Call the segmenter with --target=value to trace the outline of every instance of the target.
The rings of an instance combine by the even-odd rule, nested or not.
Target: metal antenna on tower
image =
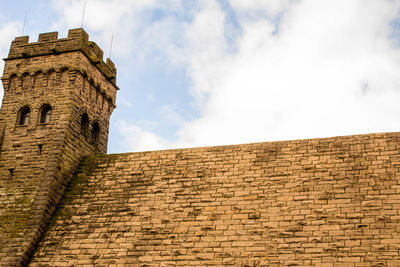
[[[113,40],[113,35],[112,33],[110,45],[109,57],[107,57],[111,59],[112,50]]]
[[[86,8],[86,0],[83,0],[83,5],[84,3],[83,9],[81,23],[81,29],[83,27],[84,19]]]
[[[25,11],[24,19],[23,23],[22,34],[21,35],[25,34],[24,33],[25,25],[26,25],[27,13],[28,13],[26,9]]]

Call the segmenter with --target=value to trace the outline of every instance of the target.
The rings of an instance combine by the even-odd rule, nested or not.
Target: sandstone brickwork
[[[83,161],[75,174],[30,263],[31,266],[68,266],[72,265],[95,266],[315,266],[323,267],[374,266],[400,266],[400,133],[383,133],[329,138],[161,151],[112,155],[92,156]]]
[[[29,37],[18,37],[12,42],[9,54],[5,61],[4,73],[2,77],[4,96],[0,113],[0,265],[12,266],[26,263],[33,251],[35,245],[62,195],[71,175],[83,157],[92,154],[106,154],[107,148],[109,118],[115,106],[116,90],[116,68],[110,59],[103,63],[103,51],[93,42],[89,41],[87,33],[81,29],[70,30],[67,37],[59,39],[57,32],[40,34],[37,42],[28,43]],[[82,118],[85,114],[88,119],[82,128]]]

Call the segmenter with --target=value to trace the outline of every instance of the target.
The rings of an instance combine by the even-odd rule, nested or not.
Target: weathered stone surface
[[[113,264],[140,266],[210,266],[396,266],[400,261],[399,245],[400,239],[399,195],[400,191],[399,166],[393,166],[400,160],[400,133],[383,133],[318,139],[159,151],[100,156],[91,156],[81,163],[31,261],[31,266],[72,264],[103,265]]]
[[[316,266],[400,266],[400,133],[387,133],[304,140],[120,154],[116,155],[92,155],[106,153],[109,119],[114,108],[117,88],[115,84],[116,70],[111,60],[103,61],[103,53],[82,29],[70,30],[67,38],[59,39],[56,32],[39,35],[38,42],[28,43],[28,37],[17,37],[12,43],[2,79],[5,90],[0,116],[0,266],[11,266],[29,264],[33,266]],[[30,107],[30,119],[28,125],[18,125],[19,111],[24,107]],[[43,105],[52,105],[50,122],[40,123],[40,112]],[[100,134],[95,138],[92,134],[95,121],[100,125]],[[87,128],[81,127],[83,113],[88,114],[89,122]]]
[[[24,264],[29,258],[57,204],[74,170],[84,156],[96,153],[106,154],[107,148],[109,118],[115,106],[116,89],[115,80],[116,71],[111,61],[104,63],[101,50],[92,42],[88,41],[88,35],[81,29],[70,30],[67,38],[57,39],[57,33],[46,33],[39,36],[38,42],[28,43],[28,37],[17,37],[12,43],[8,57],[5,61],[4,73],[2,77],[4,95],[0,113],[0,265],[8,266]],[[29,122],[20,126],[20,114],[23,108],[30,108]],[[41,111],[47,105],[51,106],[50,121],[41,121]],[[87,113],[89,117],[87,133],[83,133],[81,129],[82,113]],[[92,137],[91,132],[95,121],[101,126],[96,141]]]

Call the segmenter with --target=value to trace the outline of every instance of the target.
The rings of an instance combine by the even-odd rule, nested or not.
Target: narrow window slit
[[[9,168],[9,180],[12,180],[14,171],[16,169],[12,168]]]
[[[38,155],[40,156],[42,154],[42,150],[43,146],[44,145],[40,144],[38,146]]]

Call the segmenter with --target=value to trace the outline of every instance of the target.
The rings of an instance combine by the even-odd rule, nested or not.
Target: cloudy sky
[[[90,36],[116,64],[118,71],[117,83],[121,89],[118,93],[117,107],[111,118],[109,153],[161,149],[335,136],[400,130],[400,1],[392,0],[169,0],[87,0],[83,26]],[[59,37],[65,37],[68,29],[81,27],[84,0],[1,0],[0,19],[0,57],[6,57],[11,41],[15,36],[28,35],[36,42],[39,32],[59,31]]]

